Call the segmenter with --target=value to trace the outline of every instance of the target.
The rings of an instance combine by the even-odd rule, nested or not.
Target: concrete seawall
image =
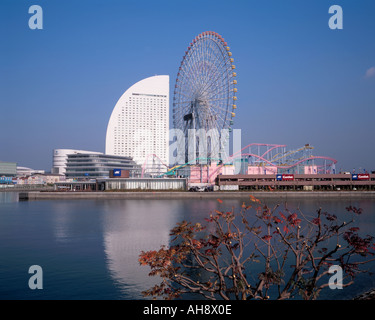
[[[370,199],[375,199],[375,191],[367,191],[363,192],[359,191],[339,191],[323,192],[301,191],[295,192],[291,191],[269,192],[189,192],[170,192],[166,191],[160,192],[153,192],[148,192],[22,192],[18,195],[20,200],[49,200],[58,199],[62,200],[87,199],[178,199],[211,198],[215,199],[236,198],[247,198],[250,194],[258,198],[290,199],[295,198],[321,198],[344,199],[359,199],[363,198]]]

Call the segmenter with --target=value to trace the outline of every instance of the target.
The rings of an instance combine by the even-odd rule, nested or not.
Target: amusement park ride
[[[184,150],[184,160],[169,167],[165,164],[154,154],[148,156],[142,167],[142,177],[145,175],[157,177],[172,176],[188,177],[190,183],[213,183],[218,174],[262,174],[295,173],[315,174],[322,173],[335,173],[336,160],[328,157],[312,155],[313,147],[307,144],[295,150],[287,151],[286,145],[255,143],[249,144],[231,155],[223,151],[229,142],[230,134],[233,130],[234,119],[237,106],[237,82],[233,55],[227,43],[221,35],[212,31],[206,31],[195,37],[186,50],[178,70],[173,97],[173,120],[174,128],[181,131],[184,137],[177,150]],[[199,132],[199,130],[214,132],[214,136],[208,141],[204,141],[207,152],[204,157],[200,156],[199,150],[203,142],[190,132]],[[195,157],[189,157],[189,146],[193,145],[197,152]]]

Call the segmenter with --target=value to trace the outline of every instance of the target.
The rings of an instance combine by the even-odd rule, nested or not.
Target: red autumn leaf
[[[260,203],[260,200],[251,195],[249,195],[251,201],[253,202]]]
[[[274,215],[273,219],[275,223],[281,223],[282,222],[281,219],[280,219],[275,216]]]
[[[222,203],[224,202],[220,199],[218,199],[216,200],[220,203]]]
[[[326,218],[328,221],[332,221],[337,220],[337,216],[333,214],[330,214],[326,213],[325,216],[326,214]]]
[[[203,246],[201,242],[195,239],[193,239],[192,242],[193,246],[198,249],[202,248]]]
[[[318,225],[320,224],[320,218],[314,218],[312,221],[313,224]]]
[[[284,221],[288,220],[287,219],[283,213],[281,211],[279,214]]]
[[[349,229],[350,231],[355,232],[359,231],[360,229],[357,227],[353,227]]]
[[[288,222],[292,222],[297,218],[297,214],[295,213],[292,214],[288,216],[288,219],[287,217]]]
[[[273,237],[270,235],[266,235],[261,238],[266,241],[267,241],[271,239]]]

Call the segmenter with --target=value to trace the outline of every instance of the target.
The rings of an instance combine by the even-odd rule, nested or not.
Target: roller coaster
[[[313,147],[307,144],[295,150],[286,151],[286,145],[257,143],[251,143],[240,150],[234,153],[225,160],[219,159],[197,158],[182,164],[175,164],[170,168],[164,163],[154,154],[148,155],[142,167],[142,178],[147,171],[154,170],[154,177],[177,176],[181,175],[189,177],[189,170],[201,171],[205,167],[205,178],[206,182],[213,181],[222,171],[226,167],[231,167],[235,173],[234,166],[242,165],[242,173],[251,174],[252,170],[258,168],[258,172],[279,173],[307,173],[312,174],[335,173],[335,167],[337,160],[330,157],[322,156],[316,156],[312,154]],[[159,160],[158,168],[162,167],[164,172],[156,172],[155,169],[148,169],[155,166],[155,159]],[[211,165],[196,164],[198,160],[210,160]],[[147,163],[151,157],[154,165]]]

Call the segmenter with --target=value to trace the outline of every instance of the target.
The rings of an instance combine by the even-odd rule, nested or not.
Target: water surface
[[[243,201],[249,202],[247,196],[243,199],[223,199],[223,205],[214,199],[129,200],[50,200],[23,202],[18,202],[16,192],[0,192],[0,299],[143,299],[141,292],[151,287],[158,280],[147,276],[149,269],[138,264],[139,253],[143,250],[157,250],[161,245],[169,243],[169,231],[181,220],[200,221],[216,209],[223,210],[240,207]],[[289,199],[287,205],[291,209],[301,208],[304,213],[312,213],[319,207],[340,217],[345,211],[345,206],[352,205],[363,208],[363,214],[358,217],[356,223],[364,234],[374,234],[375,226],[375,200],[369,199],[358,200],[316,199]],[[358,278],[355,284],[342,290],[327,290],[321,295],[321,299],[349,299],[375,286],[375,276],[365,275]],[[28,286],[28,281],[31,275],[27,271],[31,265],[40,265],[43,270],[43,290],[31,290]],[[279,201],[269,199],[264,201],[271,207]],[[374,264],[370,264],[371,271],[375,271]]]

